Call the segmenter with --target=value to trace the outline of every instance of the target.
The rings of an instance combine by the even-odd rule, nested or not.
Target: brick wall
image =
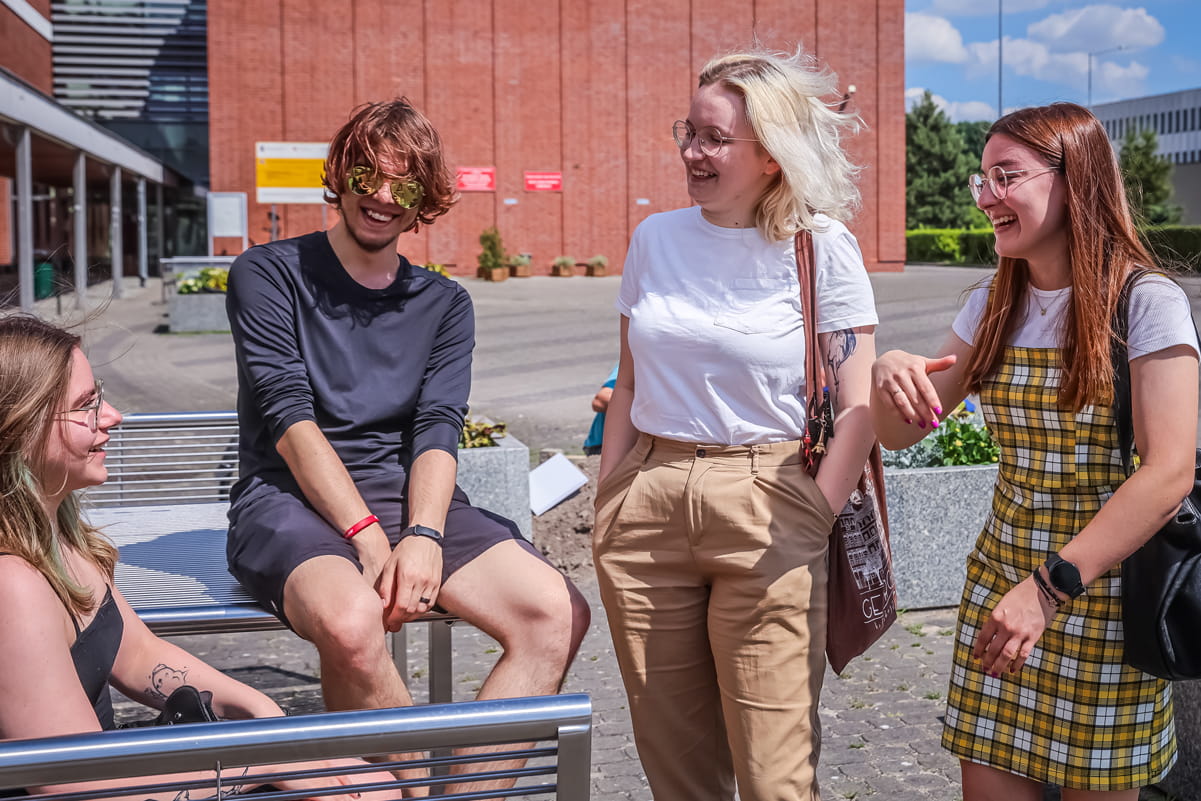
[[[0,49],[0,66],[15,74],[45,94],[53,94],[51,43],[27,24],[5,5],[0,4],[0,42],[5,43]],[[30,5],[48,20],[50,13],[50,0],[34,0]]]
[[[465,193],[458,207],[419,234],[402,237],[400,249],[414,261],[454,262],[458,273],[473,272],[480,231],[496,224],[509,252],[533,252],[535,272],[546,273],[553,258],[566,254],[582,260],[599,252],[619,270],[632,228],[648,214],[689,204],[678,154],[669,134],[672,121],[686,114],[697,71],[713,53],[748,43],[754,35],[772,47],[791,48],[799,41],[838,71],[841,86],[856,85],[853,102],[867,126],[848,146],[853,158],[865,168],[860,182],[865,204],[853,225],[871,269],[901,269],[904,256],[903,0],[353,0],[341,4],[322,0],[208,0],[212,189],[247,192],[250,199],[250,237],[259,242],[269,239],[268,207],[254,203],[254,142],[259,141],[326,141],[359,103],[405,94],[433,121],[444,138],[451,164],[497,167],[496,193]],[[298,235],[323,225],[320,206],[280,205],[280,236]],[[523,171],[562,171],[563,192],[525,192]]]

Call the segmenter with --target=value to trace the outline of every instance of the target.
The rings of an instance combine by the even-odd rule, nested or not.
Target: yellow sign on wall
[[[324,162],[329,146],[325,143],[273,142],[257,142],[256,147],[256,200],[260,203],[284,203],[319,204],[324,202],[321,182]]]

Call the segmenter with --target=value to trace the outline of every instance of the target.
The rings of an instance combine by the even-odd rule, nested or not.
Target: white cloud
[[[1112,5],[1090,5],[1049,16],[1028,26],[1027,31],[1028,36],[1046,45],[1049,49],[1059,52],[1080,51],[1084,53],[1122,46],[1126,49],[1137,49],[1156,46],[1164,40],[1165,32],[1161,23],[1143,8],[1122,8]]]
[[[933,62],[962,63],[968,60],[968,53],[964,46],[961,34],[946,18],[922,13],[905,13],[905,48],[907,60]]]
[[[1006,36],[1003,55],[1005,71],[1070,88],[1083,95],[1088,85],[1088,52],[1056,52],[1043,43],[1029,39],[1011,39]],[[1112,96],[1130,96],[1143,94],[1150,69],[1136,61],[1123,65],[1093,56],[1093,98]],[[966,71],[969,76],[995,74],[997,62],[997,40],[989,42],[976,42],[966,45],[969,55]]]
[[[929,10],[933,12],[945,14],[952,16],[978,16],[987,15],[996,16],[998,9],[998,0],[934,0]],[[1055,0],[1004,0],[1004,14],[1037,10],[1051,4]]]
[[[937,94],[932,94],[932,99],[935,104],[946,113],[951,120],[957,122],[961,121],[994,120],[997,116],[994,107],[987,103],[979,101],[952,102]],[[906,109],[909,110],[921,100],[926,90],[920,87],[906,89],[905,96]]]

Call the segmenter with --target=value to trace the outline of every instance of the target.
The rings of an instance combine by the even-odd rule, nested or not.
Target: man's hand
[[[402,539],[386,560],[375,584],[376,589],[383,601],[383,621],[386,629],[393,632],[398,631],[403,624],[429,611],[436,602],[440,586],[443,562],[441,544],[425,536],[409,536]]]
[[[386,562],[391,554],[391,550],[387,537],[379,523],[375,523],[359,532],[351,541],[356,550],[357,556],[363,569],[363,577],[374,586]]]

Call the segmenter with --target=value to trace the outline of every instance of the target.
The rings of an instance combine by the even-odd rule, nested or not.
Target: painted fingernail
[[[912,424],[912,420],[907,418],[905,420],[906,423],[911,425]]]
[[[942,411],[941,407],[934,407],[934,411],[936,415],[941,415]]]
[[[995,679],[1000,677],[997,673],[990,671],[989,674],[990,678],[991,677]]]
[[[931,421],[931,428],[938,428],[940,424],[938,420],[936,419]]]
[[[924,429],[926,426],[925,421],[919,421],[918,424],[920,428]]]

